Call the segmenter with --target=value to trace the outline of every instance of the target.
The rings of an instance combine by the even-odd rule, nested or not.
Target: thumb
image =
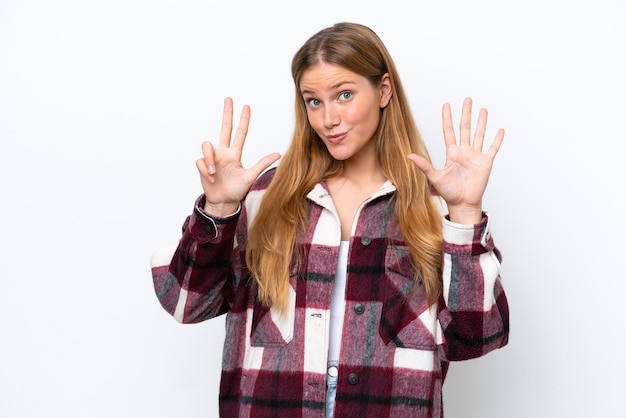
[[[433,174],[434,174],[435,170],[432,164],[425,158],[416,154],[412,153],[408,155],[408,159],[410,160],[430,179]]]
[[[263,157],[255,164],[249,169],[254,176],[256,179],[263,171],[269,167],[282,156],[278,153],[273,153],[267,155]]]

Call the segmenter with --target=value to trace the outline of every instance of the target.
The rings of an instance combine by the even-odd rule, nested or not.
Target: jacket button
[[[355,373],[350,373],[348,377],[348,381],[351,385],[355,385],[359,382],[359,378],[357,374]]]
[[[367,246],[371,244],[371,238],[366,236],[362,237],[361,238],[361,243],[363,246]]]
[[[364,305],[360,303],[357,303],[354,307],[354,312],[359,315],[363,314],[365,310]]]

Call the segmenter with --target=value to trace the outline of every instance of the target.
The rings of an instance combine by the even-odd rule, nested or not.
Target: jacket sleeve
[[[443,360],[456,361],[479,357],[508,344],[509,324],[509,313],[507,300],[501,283],[500,272],[501,254],[495,246],[489,230],[489,217],[485,213],[483,219],[479,224],[469,226],[456,224],[444,218],[443,233],[443,291],[438,304],[438,319],[442,328],[443,340],[440,346],[440,355]]]
[[[181,323],[193,323],[203,321],[225,313],[233,301],[238,253],[235,247],[235,233],[240,211],[226,218],[218,218],[210,217],[202,211],[204,197],[202,195],[196,202],[193,213],[184,221],[182,236],[177,244],[154,253],[151,258],[151,268],[155,292],[163,308]]]

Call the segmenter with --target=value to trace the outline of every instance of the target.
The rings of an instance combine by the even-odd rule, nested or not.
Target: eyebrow
[[[352,81],[340,81],[329,87],[332,89],[338,90],[341,87],[345,85],[356,85],[356,82]],[[301,90],[301,95],[308,94],[312,94],[312,95],[316,94],[313,91],[309,90]]]

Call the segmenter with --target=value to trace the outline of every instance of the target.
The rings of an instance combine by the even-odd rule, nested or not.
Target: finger
[[[463,103],[460,124],[460,144],[470,145],[471,131],[471,117],[472,99],[470,97],[465,98]]]
[[[453,125],[451,108],[449,103],[445,103],[443,106],[442,113],[443,131],[444,139],[446,146],[452,145],[456,144],[455,134]]]
[[[214,181],[214,176],[209,174],[208,173],[207,167],[205,162],[203,158],[200,158],[196,160],[196,166],[201,177],[208,179],[212,184]]]
[[[233,103],[232,98],[228,97],[224,99],[224,105],[222,121],[220,136],[219,145],[224,147],[228,147],[230,146],[232,130],[233,108]]]
[[[267,155],[259,160],[256,164],[249,169],[255,179],[266,169],[269,167],[282,156],[278,153],[274,153]]]
[[[472,143],[474,149],[481,151],[484,143],[484,139],[487,121],[488,113],[484,108],[480,110],[478,119],[477,126],[474,136],[473,145]]]
[[[232,146],[237,149],[241,150],[245,141],[246,136],[247,136],[250,118],[250,107],[247,105],[245,105],[242,110],[241,116]]]
[[[491,145],[486,154],[492,161],[494,160],[496,155],[500,148],[503,141],[505,132],[504,129],[500,128],[497,133],[492,144]]]
[[[436,171],[432,164],[425,158],[416,154],[412,153],[408,155],[408,159],[414,162],[417,167],[426,175],[430,181],[431,177]]]
[[[202,143],[202,150],[204,165],[206,166],[207,176],[215,174],[216,170],[214,158],[214,148],[211,142],[207,141]]]
[[[203,158],[200,158],[196,160],[196,166],[198,170],[200,175],[203,177],[208,177],[208,173],[207,168],[205,162]]]

